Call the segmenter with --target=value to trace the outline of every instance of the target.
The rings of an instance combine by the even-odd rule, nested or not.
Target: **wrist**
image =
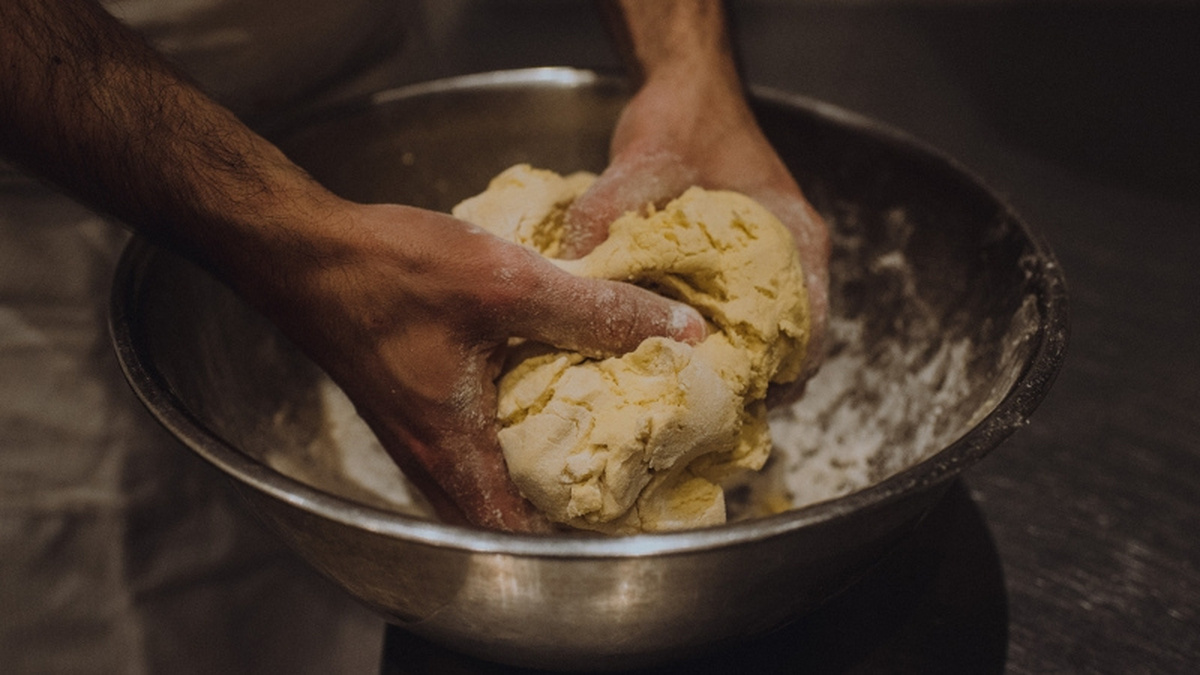
[[[641,153],[661,151],[675,152],[684,162],[700,162],[708,153],[756,124],[736,75],[708,72],[704,74],[666,68],[647,79],[631,101],[613,139],[614,151],[625,149]]]
[[[179,242],[184,254],[194,258],[252,303],[260,307],[279,301],[297,289],[309,286],[316,273],[347,257],[352,247],[349,237],[355,212],[360,206],[334,196],[293,165],[271,168],[252,194],[231,197],[224,195],[200,206],[195,213],[195,224],[185,227]]]
[[[728,70],[735,73],[723,7],[720,0],[657,0],[651,3],[640,0],[621,0],[617,5],[620,17],[614,22],[619,43],[624,43],[626,56],[631,59],[631,66],[643,81],[662,76],[674,77],[677,73],[688,78],[706,74],[714,70]]]

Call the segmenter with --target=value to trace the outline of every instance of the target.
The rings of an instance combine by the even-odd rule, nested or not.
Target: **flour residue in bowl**
[[[834,249],[831,265],[831,307],[827,358],[794,404],[773,410],[768,421],[775,444],[771,463],[742,496],[748,514],[767,496],[785,492],[791,507],[797,508],[843,496],[879,482],[922,461],[959,439],[1000,403],[1019,375],[1021,359],[1037,329],[1036,296],[1027,296],[1000,335],[983,340],[987,332],[956,320],[954,305],[936,305],[924,299],[916,271],[906,253],[914,226],[904,208],[874,214],[843,202],[825,216],[830,223]]]
[[[315,410],[306,409],[306,414],[316,414],[322,417],[317,432],[303,447],[273,446],[265,451],[262,458],[270,467],[289,477],[326,492],[383,509],[432,519],[434,511],[386,452],[366,423],[359,417],[353,404],[331,380],[323,377],[317,381]],[[281,416],[280,425],[287,426],[286,418],[295,414],[290,412]]]

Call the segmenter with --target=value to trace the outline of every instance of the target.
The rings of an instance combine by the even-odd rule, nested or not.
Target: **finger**
[[[513,532],[546,532],[552,529],[549,521],[522,496],[510,479],[504,458],[493,431],[489,436],[450,435],[433,445],[410,439],[407,443],[385,443],[389,453],[401,468],[406,476],[419,489],[443,521],[454,524],[470,524],[478,527]],[[420,459],[435,454],[439,457],[429,465]]]
[[[512,334],[594,356],[623,353],[633,350],[647,337],[660,336],[694,344],[704,339],[707,331],[702,316],[692,307],[627,283],[578,277],[548,264],[543,278],[513,309],[506,329]]]
[[[811,332],[808,349],[807,370],[810,375],[823,360],[828,317],[828,269],[831,244],[827,225],[824,220],[798,192],[798,187],[796,193],[769,190],[753,195],[760,203],[774,214],[791,232],[795,241],[800,262],[804,273],[809,306]]]
[[[639,210],[650,204],[659,205],[676,196],[696,182],[696,173],[684,165],[678,156],[672,153],[660,152],[642,154],[627,152],[617,158],[589,189],[574,202],[566,213],[563,243],[561,257],[571,259],[583,257],[607,237],[609,224],[626,212]]]
[[[437,477],[440,484],[469,523],[479,527],[512,532],[547,532],[553,530],[548,519],[523,497],[509,476],[508,469],[496,437],[496,431],[493,427],[487,435],[470,434],[454,435],[443,438],[438,451],[456,459],[452,472]]]
[[[431,417],[442,420],[445,425],[436,440],[437,460],[434,477],[469,522],[479,527],[514,532],[546,532],[552,530],[549,521],[521,494],[511,479],[497,436],[498,429],[496,420],[497,394],[493,354],[498,351],[493,349],[470,359],[474,366],[465,368],[455,396],[431,413]]]
[[[393,415],[394,410],[359,409],[393,459],[420,490],[443,521],[511,532],[546,532],[552,529],[549,521],[524,498],[510,479],[502,451],[497,441],[495,416],[496,390],[486,356],[465,365],[453,387],[455,394],[440,401],[408,397],[404,402],[405,414],[401,417]]]

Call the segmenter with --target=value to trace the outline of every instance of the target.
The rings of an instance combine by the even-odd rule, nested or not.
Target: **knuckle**
[[[633,293],[614,293],[605,294],[605,300],[602,304],[603,327],[611,349],[625,351],[635,348],[649,332],[654,323],[656,314],[653,307]]]
[[[529,305],[545,290],[547,283],[546,276],[534,251],[518,245],[506,245],[492,248],[473,274],[476,280],[472,293],[475,311],[494,324],[507,325],[527,314]]]

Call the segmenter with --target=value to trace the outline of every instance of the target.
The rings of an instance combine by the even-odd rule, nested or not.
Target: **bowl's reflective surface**
[[[1025,423],[1053,380],[1065,349],[1067,320],[1064,282],[1050,252],[1001,202],[953,163],[886,129],[801,99],[760,91],[756,103],[763,127],[835,231],[833,313],[848,329],[834,337],[833,355],[853,353],[884,376],[857,380],[835,404],[870,413],[908,395],[905,370],[927,365],[947,342],[962,345],[963,385],[944,397],[945,381],[922,382],[937,410],[912,405],[882,429],[886,434],[878,481],[858,492],[769,518],[691,532],[619,538],[513,536],[453,527],[384,511],[300,484],[257,461],[267,452],[308,445],[320,434],[319,391],[325,377],[223,287],[188,264],[135,240],[117,272],[112,309],[113,340],[128,378],[152,412],[186,444],[230,475],[261,516],[313,565],[393,622],[444,644],[485,658],[532,666],[600,668],[644,664],[763,631],[819,604],[858,578],[910,530],[956,475]],[[562,172],[603,169],[610,128],[625,98],[621,84],[577,70],[543,69],[477,76],[385,93],[366,103],[312,115],[278,135],[282,147],[321,181],[346,197],[367,201],[395,201],[442,210],[483,189],[493,174],[522,161]],[[924,459],[912,454],[916,436],[946,440]],[[831,433],[823,416],[816,417],[814,434]],[[906,262],[901,277],[887,263],[899,256]],[[809,394],[817,398],[824,383],[813,381]]]

